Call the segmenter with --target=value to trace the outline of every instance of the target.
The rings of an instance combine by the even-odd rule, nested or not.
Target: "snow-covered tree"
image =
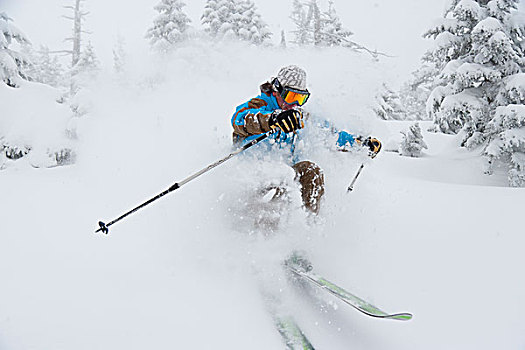
[[[60,91],[48,85],[58,85],[60,74],[58,70],[60,66],[55,58],[51,60],[48,49],[44,47],[40,53],[36,53],[24,44],[30,44],[26,37],[15,27],[9,23],[10,19],[6,14],[0,13],[0,75],[3,81],[9,85],[15,87],[19,86],[23,79],[28,80],[19,91],[9,89],[2,91],[0,106],[10,112],[0,118],[3,122],[7,121],[7,129],[0,130],[0,169],[5,167],[12,161],[29,156],[31,164],[35,167],[63,165],[73,161],[73,151],[67,146],[69,142],[66,138],[65,128],[69,117],[68,111],[60,99]],[[46,84],[39,84],[30,81],[42,82]],[[24,58],[29,56],[32,60]]]
[[[3,11],[0,15],[0,79],[6,84],[12,87],[18,87],[21,79],[27,79],[25,72],[30,63],[26,56],[19,51],[21,50],[16,50],[11,46],[16,42],[20,45],[28,45],[29,41],[26,37],[17,27],[9,22],[13,20],[6,15]]]
[[[236,22],[238,30],[238,35],[241,40],[247,41],[257,45],[263,44],[265,42],[270,38],[272,34],[267,24],[262,20],[261,16],[258,12],[256,7],[252,0],[245,0],[239,2],[237,15],[240,15]]]
[[[317,0],[311,0],[307,3],[303,4],[298,0],[294,0],[292,13],[290,17],[297,29],[292,32],[296,35],[294,42],[299,45],[306,45],[313,44],[316,46],[352,46],[352,43],[348,39],[353,33],[344,28],[336,12],[333,0],[330,0],[328,10],[324,12],[320,10]]]
[[[77,63],[74,68],[75,73],[77,74],[86,72],[90,74],[96,72],[99,68],[99,62],[97,58],[92,45],[91,42],[88,42],[81,54],[79,59]]]
[[[97,74],[98,73],[100,64],[97,58],[92,45],[91,42],[88,42],[81,54],[77,63],[71,70],[72,82],[71,89],[72,94],[76,93],[81,86],[93,81]]]
[[[220,39],[224,38],[231,39],[237,39],[250,42],[257,45],[265,43],[272,35],[268,28],[268,25],[263,21],[252,0],[208,0],[205,7],[201,20],[206,32],[213,38]]]
[[[222,19],[219,16],[219,12],[218,12],[220,0],[207,0],[203,13],[201,17],[201,22],[204,27],[204,29],[209,35],[213,37],[217,36],[220,27],[222,23]]]
[[[495,162],[499,160],[509,164],[509,173],[508,171],[509,184],[514,187],[525,187],[525,73],[519,73],[505,78],[505,84],[498,97],[501,105],[496,108],[495,115],[493,119],[488,123],[486,130],[489,141],[485,151],[487,158],[487,173],[491,174]]]
[[[403,84],[399,94],[401,101],[401,103],[406,111],[406,120],[424,120],[431,119],[426,112],[426,104],[431,92],[435,87],[435,78],[438,73],[434,66],[425,64],[420,68],[411,74],[412,76],[410,80]]]
[[[402,131],[403,139],[400,145],[399,150],[400,155],[412,157],[420,157],[422,150],[428,148],[424,141],[420,126],[418,122],[411,125],[407,131]]]
[[[55,87],[65,86],[65,71],[57,56],[51,54],[49,48],[46,46],[41,45],[38,51],[29,50],[26,56],[30,57],[31,65],[28,70],[28,74],[31,78],[31,80]]]
[[[317,0],[310,0],[309,6],[309,10],[307,18],[310,18],[312,26],[313,42],[315,46],[321,46],[323,37],[322,35],[323,23],[321,16],[321,12],[318,5]]]
[[[72,46],[71,50],[62,50],[71,56],[71,65],[69,68],[70,72],[70,95],[74,95],[78,91],[79,87],[78,85],[81,79],[79,79],[78,75],[81,69],[79,68],[84,65],[84,63],[79,66],[78,64],[84,51],[82,47],[83,44],[82,35],[87,32],[83,28],[83,23],[90,12],[84,11],[84,4],[85,0],[70,0],[74,3],[63,7],[72,11],[72,15],[64,16],[63,17],[73,22],[72,35],[64,40],[72,42]]]
[[[446,64],[451,61],[459,58],[469,53],[471,48],[471,33],[474,27],[483,16],[483,11],[477,0],[453,0],[451,5],[441,20],[436,23],[436,25],[425,33],[424,37],[434,39],[434,48],[425,54],[423,60],[433,64],[440,69],[443,69]]]
[[[328,11],[323,13],[321,32],[321,41],[322,45],[331,46],[343,46],[348,43],[348,38],[354,33],[344,28],[335,10],[334,4],[333,0],[329,0],[329,4]]]
[[[122,36],[118,36],[115,45],[113,49],[113,67],[115,72],[118,73],[122,73],[125,69],[125,68],[127,57],[125,49],[125,41],[123,37]]]
[[[292,13],[290,17],[296,26],[296,30],[294,31],[295,37],[294,43],[304,46],[312,44],[317,45],[321,45],[322,41],[322,34],[321,34],[323,22],[321,16],[321,12],[318,5],[317,0],[310,0],[307,4],[303,5],[299,0],[294,0]]]
[[[293,31],[295,37],[294,43],[301,45],[307,45],[311,43],[312,44],[310,22],[312,20],[307,17],[307,11],[303,5],[299,0],[293,0],[292,11],[290,18],[295,25],[297,30]]]
[[[401,102],[399,94],[394,91],[385,84],[383,84],[382,91],[376,96],[377,106],[373,108],[375,112],[382,120],[402,120],[406,119],[406,111],[404,107]]]
[[[284,30],[281,30],[281,39],[280,46],[281,48],[285,48],[287,47],[285,34]]]
[[[26,145],[24,144],[20,145],[16,144],[13,144],[4,140],[0,140],[2,142],[0,145],[0,149],[2,153],[2,156],[4,156],[8,159],[15,160],[17,160],[27,155],[31,150],[31,146]]]
[[[63,7],[70,10],[73,12],[72,16],[63,16],[67,19],[73,21],[73,25],[72,36],[65,39],[67,41],[71,41],[73,46],[71,50],[67,51],[71,56],[71,67],[75,66],[80,58],[81,53],[82,35],[85,31],[82,29],[82,25],[85,18],[89,13],[83,10],[83,4],[84,0],[74,0],[74,5],[68,5]]]
[[[187,15],[183,12],[183,7],[186,5],[180,0],[161,0],[161,2],[153,8],[160,14],[154,19],[154,25],[147,31],[146,38],[150,39],[151,46],[155,49],[162,52],[167,52],[171,50],[173,45],[186,39],[187,37],[187,31],[191,21]]]
[[[461,130],[466,130],[468,139],[478,131],[479,126],[484,127],[492,117],[496,107],[493,103],[504,77],[519,72],[523,61],[523,53],[517,42],[513,43],[511,39],[511,32],[514,20],[510,15],[510,9],[518,3],[513,0],[498,0],[488,1],[460,0],[451,8],[439,25],[426,33],[435,39],[436,47],[426,55],[424,59],[435,66],[440,73],[437,79],[437,86],[431,94],[427,104],[428,111],[441,131],[447,133],[457,133]],[[495,3],[503,5],[508,13],[507,20],[503,22],[489,15],[488,7],[493,8]]]
[[[444,133],[456,134],[461,132],[463,136],[462,146],[473,147],[483,145],[490,164],[494,163],[495,159],[506,160],[510,167],[509,175],[521,171],[517,161],[520,148],[514,145],[516,138],[508,139],[509,131],[516,129],[521,111],[509,97],[516,92],[513,81],[523,81],[519,77],[525,67],[524,41],[525,33],[525,17],[517,11],[518,0],[454,0],[452,4],[439,24],[430,30],[426,35],[435,39],[435,47],[425,55],[424,60],[439,72],[435,79],[435,86],[427,102],[427,111],[434,120],[436,127]],[[500,146],[500,150],[496,152],[496,144]]]

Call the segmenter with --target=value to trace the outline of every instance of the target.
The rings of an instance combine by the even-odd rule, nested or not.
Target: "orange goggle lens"
[[[308,91],[285,90],[285,93],[283,98],[286,103],[291,104],[296,104],[300,106],[302,106],[307,101],[310,94]]]

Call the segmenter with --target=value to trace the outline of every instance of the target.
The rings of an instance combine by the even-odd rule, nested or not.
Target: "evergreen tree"
[[[204,10],[203,14],[201,17],[201,22],[204,27],[206,32],[212,37],[216,37],[218,34],[223,20],[219,16],[219,7],[221,0],[207,0]]]
[[[520,125],[523,101],[510,98],[516,93],[515,82],[523,83],[521,75],[525,66],[524,42],[525,22],[523,15],[517,12],[518,0],[495,0],[489,1],[455,0],[438,26],[430,30],[426,35],[435,39],[435,48],[424,56],[424,60],[439,73],[434,79],[435,87],[430,95],[427,105],[427,111],[434,120],[436,127],[444,133],[456,134],[461,132],[463,136],[462,146],[473,147],[483,145],[484,153],[488,158],[488,174],[496,159],[506,162],[509,166],[509,178],[512,185],[519,184],[525,164],[521,162],[523,151]]]
[[[504,81],[504,87],[500,92],[498,99],[500,105],[496,109],[494,118],[488,123],[487,132],[489,141],[485,151],[487,158],[487,167],[486,172],[491,175],[495,161],[502,161],[509,165],[508,177],[510,185],[514,187],[525,187],[525,73],[520,73],[507,77]]]
[[[263,44],[271,37],[271,33],[268,28],[267,24],[262,20],[252,0],[208,0],[205,7],[201,20],[206,32],[213,38],[220,39],[236,39],[250,42],[257,45]]]
[[[40,46],[39,52],[30,54],[32,64],[29,73],[28,73],[32,80],[55,87],[59,87],[65,85],[64,76],[64,69],[60,63],[57,56],[51,56],[49,48],[45,46]]]
[[[328,11],[323,14],[321,37],[322,44],[328,46],[344,46],[347,42],[347,38],[354,34],[351,31],[344,29],[342,24],[335,10],[334,4],[333,0],[329,0],[329,6]]]
[[[92,45],[89,41],[81,54],[79,60],[75,66],[74,70],[76,74],[83,73],[88,73],[90,74],[96,72],[99,68],[99,62],[97,58]]]
[[[237,12],[240,16],[240,17],[236,24],[238,25],[238,35],[241,40],[248,41],[254,44],[259,45],[267,41],[272,35],[266,23],[262,19],[256,8],[255,4],[250,0],[246,0],[239,3]]]
[[[290,17],[292,21],[296,26],[294,43],[301,45],[308,45],[313,44],[316,46],[346,46],[353,47],[353,44],[348,39],[353,33],[343,28],[343,26],[336,12],[333,0],[329,1],[328,11],[322,13],[316,0],[310,0],[305,6],[298,0],[294,0],[292,13]]]
[[[298,0],[293,1],[292,13],[290,18],[295,25],[297,30],[293,31],[295,37],[294,43],[301,45],[307,45],[313,42],[311,36],[310,20],[307,15],[307,13],[302,3]]]
[[[47,48],[43,48],[38,54],[31,50],[29,41],[22,32],[10,23],[11,19],[4,13],[0,13],[0,78],[9,86],[18,87],[23,80],[32,80],[51,85],[59,85],[61,75],[59,70],[60,66],[56,57],[51,59]],[[71,159],[71,153],[63,149],[55,153],[52,149],[58,145],[57,135],[65,135],[62,129],[56,136],[51,130],[53,140],[46,140],[48,128],[34,132],[34,125],[30,122],[32,118],[39,118],[47,123],[48,119],[52,123],[56,114],[64,116],[62,111],[53,106],[59,102],[54,98],[48,99],[47,91],[53,91],[50,87],[39,86],[33,83],[31,95],[36,91],[43,91],[43,95],[31,102],[37,110],[43,112],[36,116],[15,114],[10,116],[14,123],[6,135],[0,135],[0,169],[4,167],[3,161],[7,159],[17,160],[30,153],[55,157],[52,166],[65,164],[66,158]],[[0,104],[15,103],[12,101],[1,101]]]
[[[161,0],[161,2],[153,8],[160,14],[154,20],[153,27],[147,31],[146,38],[150,39],[150,43],[153,48],[162,52],[167,52],[171,50],[173,45],[186,39],[187,35],[186,33],[189,27],[191,21],[183,11],[184,3],[180,0]]]
[[[29,41],[23,33],[16,27],[8,22],[13,20],[7,16],[7,14],[2,12],[0,15],[0,79],[9,86],[14,87],[18,87],[20,83],[21,79],[27,79],[25,71],[28,67],[30,63],[26,56],[19,51],[21,50],[16,50],[12,47],[13,41],[18,43],[20,45],[30,45]]]
[[[282,48],[286,48],[287,46],[286,41],[285,34],[284,30],[281,30],[281,38],[280,47]]]
[[[99,70],[100,65],[93,48],[91,42],[88,42],[81,54],[77,63],[71,70],[72,81],[71,90],[73,95],[79,90],[80,86],[90,82],[95,78]]]
[[[313,34],[313,42],[316,47],[322,45],[322,41],[323,37],[322,35],[323,23],[321,17],[321,13],[318,5],[316,0],[310,0],[309,7],[309,11],[307,17],[311,19]]]
[[[238,38],[238,26],[241,20],[240,9],[238,2],[234,0],[221,0],[218,7],[219,16],[221,23],[217,35],[218,38],[223,38],[232,40]]]
[[[420,126],[418,122],[411,125],[407,131],[402,131],[403,139],[400,145],[399,149],[399,153],[404,156],[415,157],[420,157],[423,149],[427,149],[428,147],[424,141]]]
[[[383,120],[401,120],[406,119],[406,111],[404,107],[401,102],[399,95],[391,89],[385,84],[383,84],[383,89],[380,94],[376,96],[378,106],[374,108],[375,113]]]
[[[113,67],[115,72],[118,73],[122,73],[125,69],[126,62],[127,56],[125,50],[125,41],[123,37],[119,36],[118,35],[115,45],[113,49]]]
[[[426,107],[427,101],[431,93],[436,86],[435,77],[438,73],[434,66],[425,64],[420,68],[412,73],[412,78],[403,85],[399,94],[401,101],[401,103],[406,111],[406,119],[411,120],[424,120],[431,119],[426,112]]]

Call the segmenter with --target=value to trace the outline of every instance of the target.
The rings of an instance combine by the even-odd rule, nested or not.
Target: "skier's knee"
[[[321,199],[324,193],[324,175],[321,168],[311,161],[303,161],[295,164],[293,167],[296,173],[296,180],[301,184],[301,192],[303,203],[306,209],[316,214],[319,212]]]

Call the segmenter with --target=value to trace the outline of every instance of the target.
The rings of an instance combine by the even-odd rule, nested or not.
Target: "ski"
[[[314,350],[313,346],[299,327],[291,317],[274,317],[275,324],[286,345],[286,350]]]
[[[289,312],[284,310],[286,309],[282,303],[282,301],[277,294],[272,292],[262,284],[260,286],[260,292],[266,306],[267,310],[271,316],[274,325],[281,337],[285,345],[287,350],[314,350],[313,346]]]
[[[412,319],[413,315],[409,313],[400,313],[390,314],[383,311],[375,306],[356,296],[319,275],[315,274],[313,271],[312,265],[305,259],[297,256],[293,256],[285,262],[285,266],[296,275],[331,294],[340,300],[366,315],[377,318],[397,320],[406,321]]]

